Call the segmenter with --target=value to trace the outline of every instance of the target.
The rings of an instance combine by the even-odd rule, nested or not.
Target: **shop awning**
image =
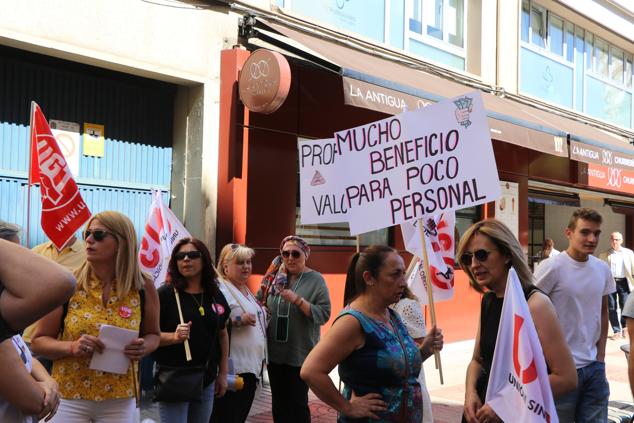
[[[393,114],[400,113],[405,105],[410,110],[432,102],[461,95],[475,88],[413,68],[406,63],[398,63],[398,57],[384,58],[372,51],[365,52],[297,30],[275,23],[263,22],[266,26],[312,51],[335,68],[342,75],[342,87],[346,104]],[[547,112],[510,99],[483,92],[482,97],[488,113],[492,138],[561,157],[568,157],[567,136],[571,141],[570,159],[592,163],[598,155],[603,164],[634,169],[634,149],[626,139],[572,119]],[[606,162],[611,157],[612,163]]]

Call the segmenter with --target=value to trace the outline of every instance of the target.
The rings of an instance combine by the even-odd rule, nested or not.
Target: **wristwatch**
[[[236,327],[237,326],[241,326],[241,315],[237,315],[235,318]]]

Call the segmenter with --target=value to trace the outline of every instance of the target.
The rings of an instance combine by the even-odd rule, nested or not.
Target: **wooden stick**
[[[181,306],[179,294],[176,288],[174,288],[174,291],[178,310],[180,322],[182,324],[184,324],[184,321]],[[186,357],[186,361],[191,361],[192,359],[191,353],[189,345],[188,339],[185,339],[184,344]]]
[[[405,280],[408,281],[418,261],[418,257],[414,255],[413,255],[411,260],[407,268],[405,275]]]
[[[356,235],[356,252],[359,253],[360,251],[360,236],[358,235]]]
[[[423,220],[419,218],[418,225],[422,244],[423,260],[425,268],[425,283],[427,291],[429,308],[430,310],[430,315],[432,322],[432,326],[436,326],[437,322],[436,319],[435,308],[431,283],[431,276],[427,249],[423,227]],[[440,383],[444,384],[441,360],[439,351],[434,348],[434,354],[436,367],[439,371]]]

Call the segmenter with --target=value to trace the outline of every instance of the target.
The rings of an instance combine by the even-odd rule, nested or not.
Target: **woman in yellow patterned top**
[[[88,223],[84,235],[87,257],[86,262],[75,272],[77,287],[66,308],[60,307],[40,320],[31,345],[33,351],[54,361],[53,376],[59,385],[62,399],[54,422],[131,422],[134,412],[137,381],[133,366],[129,367],[126,375],[93,370],[89,368],[93,353],[103,351],[104,345],[98,337],[102,323],[139,332],[139,337],[125,347],[124,353],[130,360],[137,361],[157,348],[159,341],[159,304],[156,290],[152,281],[139,269],[137,239],[133,224],[126,216],[114,211],[106,211],[93,216]]]

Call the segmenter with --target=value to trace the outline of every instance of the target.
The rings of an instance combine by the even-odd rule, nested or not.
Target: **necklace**
[[[196,298],[194,294],[189,293],[192,297],[198,306],[198,310],[201,316],[205,316],[205,311],[203,306],[204,302],[204,290],[201,295],[201,301],[199,302]]]

